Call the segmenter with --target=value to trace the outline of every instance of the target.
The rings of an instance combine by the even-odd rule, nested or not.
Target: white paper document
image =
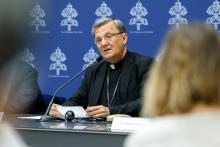
[[[75,115],[75,118],[83,118],[88,117],[86,113],[86,112],[83,107],[79,106],[64,106],[58,105],[60,106],[57,106],[58,111],[64,116],[66,115],[64,114],[68,111],[73,111]]]

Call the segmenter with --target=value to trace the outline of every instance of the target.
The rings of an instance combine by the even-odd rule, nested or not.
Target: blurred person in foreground
[[[94,24],[92,28],[92,33],[97,47],[104,61],[96,64],[90,68],[86,70],[84,78],[80,87],[71,98],[66,101],[63,105],[70,106],[83,106],[86,110],[88,116],[96,118],[102,117],[106,117],[112,114],[127,114],[133,116],[137,116],[140,110],[142,102],[142,96],[140,93],[144,82],[147,77],[151,64],[154,60],[150,57],[148,57],[129,51],[126,44],[127,44],[128,37],[125,26],[119,19],[107,18],[102,18],[97,20]],[[62,115],[57,111],[57,105],[54,103],[52,107],[49,115],[58,116]]]
[[[210,27],[203,24],[196,24],[196,23],[181,26],[172,30],[168,35],[165,44],[161,50],[161,56],[159,61],[153,65],[145,91],[144,105],[142,109],[142,117],[152,117],[151,123],[127,139],[125,143],[125,147],[187,147],[220,147],[220,142],[219,138],[220,134],[220,71],[220,46],[218,34]]]
[[[5,95],[5,101],[4,106],[2,106],[0,110],[3,111],[8,114],[25,114],[36,113],[40,112],[40,107],[39,105],[41,101],[41,94],[40,89],[38,83],[38,74],[37,70],[17,56],[12,59],[3,67],[1,72],[0,73],[0,77],[2,78],[1,82],[2,81],[4,80],[4,84],[5,88],[7,87],[6,91],[4,91]]]
[[[11,0],[5,1],[7,0],[2,0],[0,3],[0,90],[1,94],[0,103],[0,110],[10,114],[19,113],[31,113],[36,104],[40,101],[40,91],[38,83],[38,74],[36,70],[30,65],[20,59],[19,53],[24,49],[27,44],[28,39],[30,42],[30,38],[27,38],[28,29],[26,24],[28,20],[28,16],[27,9],[30,6],[27,4],[27,0]]]
[[[27,13],[29,6],[28,0],[1,0],[0,3],[0,91],[1,95],[0,100],[0,111],[11,113],[17,113],[17,110],[21,110],[27,107],[27,103],[23,103],[22,101],[29,101],[28,95],[31,84],[22,84],[27,82],[29,74],[21,74],[26,71],[22,71],[25,67],[29,66],[24,63],[24,66],[17,62],[16,57],[20,51],[24,49],[26,42],[27,26],[25,25],[27,21]],[[18,147],[26,147],[26,146],[22,139],[18,135],[10,126],[7,122],[0,122],[0,146],[9,147],[9,146]],[[18,109],[8,112],[10,107],[10,109],[13,107]],[[25,91],[24,95],[28,97],[23,97],[21,91]],[[13,101],[13,105],[10,105],[12,101]],[[14,83],[16,82],[22,82],[20,83]],[[19,80],[18,78],[23,78]],[[15,64],[15,68],[13,68]]]

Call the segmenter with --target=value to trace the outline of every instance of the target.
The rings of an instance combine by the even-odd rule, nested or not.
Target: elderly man
[[[149,57],[142,56],[135,53],[129,52],[126,45],[128,37],[126,31],[124,24],[120,20],[116,19],[107,18],[103,18],[96,21],[93,26],[92,30],[92,34],[95,40],[95,42],[104,61],[96,64],[87,70],[81,85],[74,95],[62,105],[69,106],[82,106],[86,109],[87,115],[95,118],[104,117],[113,114],[127,114],[133,116],[138,116],[139,111],[141,107],[141,97],[140,92],[142,88],[148,71],[153,61],[153,59]],[[53,104],[49,115],[58,116],[61,114],[57,110],[57,104]]]

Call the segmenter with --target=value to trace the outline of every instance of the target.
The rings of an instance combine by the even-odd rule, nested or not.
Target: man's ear
[[[123,33],[122,36],[123,34],[122,38],[123,36],[123,43],[126,44],[128,39],[128,37],[127,33]]]

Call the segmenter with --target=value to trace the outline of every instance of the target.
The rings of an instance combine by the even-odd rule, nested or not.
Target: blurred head
[[[149,80],[145,89],[145,94],[143,110],[143,116],[155,116],[187,113],[193,110],[197,105],[212,106],[220,106],[220,48],[218,35],[212,28],[203,24],[189,24],[187,25],[183,25],[170,31],[164,44],[161,50],[162,54],[159,61],[153,65]]]
[[[106,18],[97,19],[93,26],[92,30],[92,34],[94,37],[95,42],[99,51],[104,59],[105,60],[110,63],[116,63],[122,60],[124,57],[126,53],[127,49],[126,45],[127,39],[128,38],[127,35],[126,30],[124,25],[121,21],[117,19]]]
[[[25,36],[27,33],[27,28],[26,23],[27,25],[28,14],[27,12],[29,7],[28,0],[1,0],[0,3],[0,68],[10,59],[20,51],[24,49],[25,43]]]
[[[28,0],[1,0],[0,3],[0,91],[1,95],[0,102],[0,110],[2,110],[9,96],[9,85],[10,83],[4,77],[4,72],[6,67],[5,67],[10,61],[15,56],[22,50],[23,50],[25,45],[26,45],[25,38],[28,31],[26,26],[28,17],[28,13],[27,12],[29,7],[29,3]]]

